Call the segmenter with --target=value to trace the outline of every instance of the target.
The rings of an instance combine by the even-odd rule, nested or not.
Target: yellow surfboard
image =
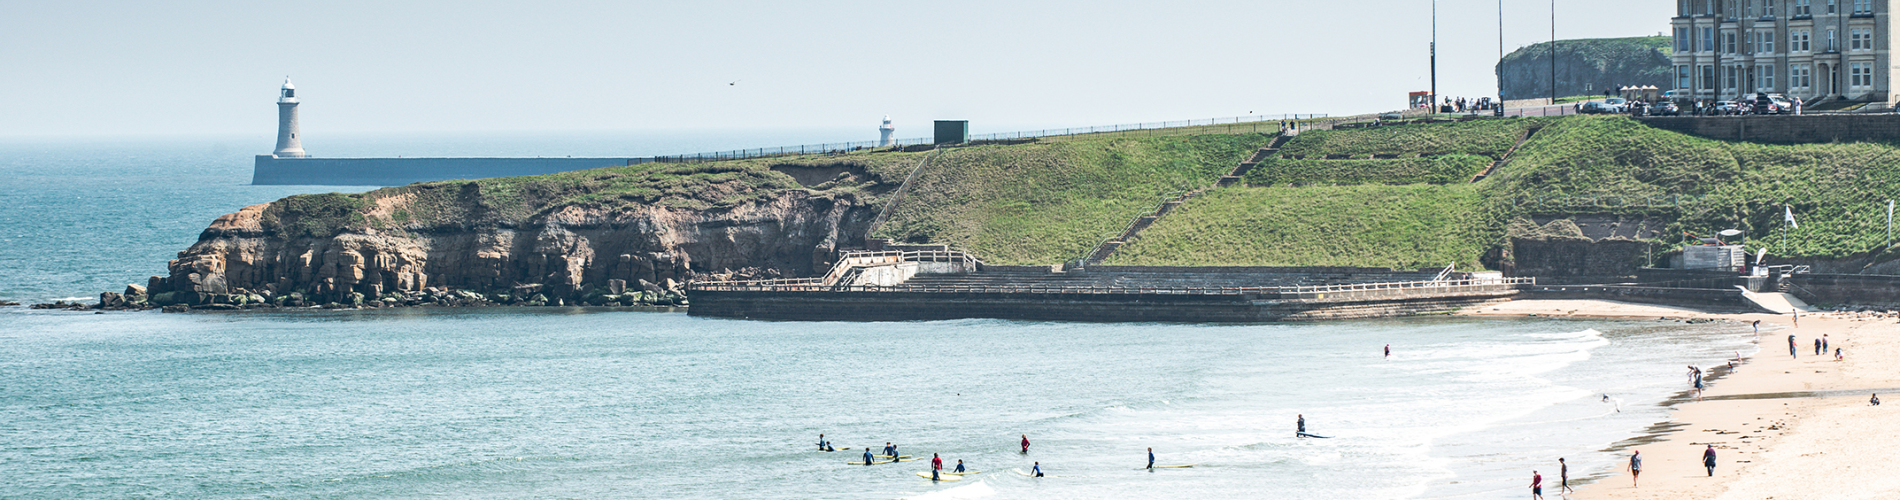
[[[942,474],[955,475],[972,475],[981,473],[981,471],[967,471],[965,472],[942,472]]]
[[[961,481],[963,478],[959,476],[946,473],[942,473],[937,480],[940,481]],[[924,472],[917,472],[916,474],[921,477],[927,479],[931,479],[931,473],[926,471]]]

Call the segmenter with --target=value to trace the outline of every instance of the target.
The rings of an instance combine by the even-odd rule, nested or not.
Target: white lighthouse
[[[277,157],[304,157],[308,156],[301,146],[299,135],[298,118],[298,100],[295,95],[295,88],[287,76],[286,80],[281,89],[280,97],[277,103],[279,108],[279,125],[276,148],[273,155]]]
[[[885,147],[894,146],[894,134],[895,128],[890,117],[886,115],[883,120],[882,124],[878,128],[880,135],[879,147]]]

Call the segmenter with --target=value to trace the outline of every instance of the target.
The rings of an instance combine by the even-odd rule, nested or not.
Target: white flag
[[[1793,228],[1798,229],[1798,226],[1792,213],[1791,206],[1784,206],[1785,212],[1785,219],[1788,224]]]

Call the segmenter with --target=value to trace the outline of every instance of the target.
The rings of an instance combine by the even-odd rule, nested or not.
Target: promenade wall
[[[1900,113],[1870,113],[1863,114],[1755,115],[1700,117],[1642,117],[1642,122],[1651,127],[1714,139],[1771,143],[1811,143],[1877,141],[1892,141],[1900,138]]]
[[[699,290],[693,291],[690,315],[747,319],[821,321],[901,321],[982,318],[1051,321],[1107,322],[1193,322],[1240,323],[1378,318],[1442,313],[1508,300],[1518,292],[1512,286],[1498,286],[1491,290],[1436,293],[1422,290],[1385,292],[1375,299],[1335,295],[1327,298],[1286,298],[1273,294],[1215,294],[997,293],[777,291],[739,291]]]
[[[625,166],[649,162],[651,158],[563,157],[427,157],[405,158],[324,158],[320,157],[282,158],[269,155],[258,155],[255,160],[253,185],[315,185],[394,186],[431,181],[538,175],[616,166]]]
[[[1887,307],[1900,306],[1900,276],[1883,275],[1829,274],[1794,274],[1787,277],[1788,282],[1801,288],[1792,291],[1796,297],[1806,301],[1830,305],[1869,305]]]

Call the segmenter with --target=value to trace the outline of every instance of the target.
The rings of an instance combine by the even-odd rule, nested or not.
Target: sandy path
[[[1627,458],[1630,449],[1641,450],[1645,465],[1639,486],[1632,486],[1630,474],[1621,470],[1564,498],[1579,499],[1900,499],[1900,473],[1888,463],[1900,444],[1900,406],[1868,406],[1868,395],[1876,390],[1900,387],[1900,375],[1893,368],[1900,357],[1900,325],[1895,319],[1845,313],[1803,314],[1795,328],[1789,316],[1764,314],[1717,315],[1676,308],[1601,301],[1531,301],[1517,301],[1461,314],[1484,315],[1537,315],[1624,318],[1628,317],[1713,318],[1763,322],[1762,350],[1727,377],[1711,382],[1704,401],[1679,405],[1670,418],[1681,428],[1659,437],[1633,440],[1616,453]],[[1847,359],[1835,362],[1833,355],[1814,356],[1812,341],[1826,333],[1830,346],[1843,348]],[[1701,457],[1706,445],[1715,445],[1719,462],[1712,478],[1702,466]],[[1800,356],[1788,357],[1787,337],[1795,334]]]

